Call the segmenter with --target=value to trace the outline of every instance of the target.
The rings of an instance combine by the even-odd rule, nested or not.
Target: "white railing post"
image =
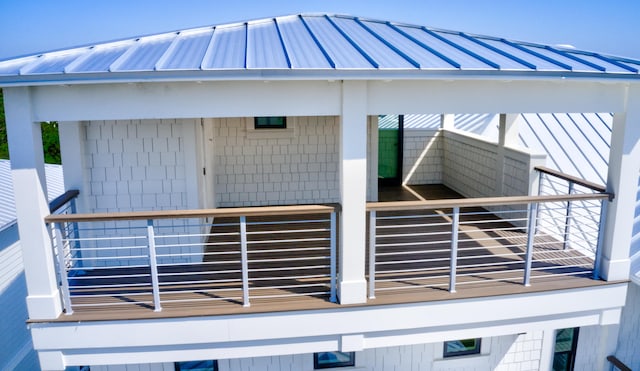
[[[159,283],[157,267],[157,262],[155,242],[155,234],[153,226],[153,220],[148,218],[147,223],[147,235],[149,254],[149,261],[151,278],[152,284],[152,288],[154,307],[154,312],[160,312],[162,309],[160,300]]]
[[[609,199],[603,199],[601,205],[600,218],[598,228],[598,235],[594,262],[593,273],[593,279],[598,281],[599,277],[600,265],[602,255],[602,251],[604,240],[604,229],[606,222]]]
[[[572,208],[572,204],[571,200],[567,200],[567,205],[565,219],[565,227],[563,241],[563,249],[565,250],[569,248],[570,225],[571,220]],[[568,184],[568,195],[572,195],[574,188],[574,183],[570,181]]]
[[[62,292],[64,310],[66,315],[71,315],[73,312],[70,295],[65,254],[66,256],[63,235],[63,228],[61,227],[61,223],[53,223],[55,240],[55,244],[57,249],[58,265],[58,270],[60,277],[60,285]]]
[[[337,232],[336,211],[334,210],[330,215],[330,301],[335,303],[337,300],[337,253],[336,255],[337,247]]]
[[[457,266],[458,244],[459,216],[460,207],[454,207],[452,213],[451,247],[450,268],[450,274],[449,293],[455,293],[456,277]]]
[[[249,295],[249,291],[248,262],[247,241],[246,220],[246,216],[240,216],[240,226],[241,248],[242,279],[243,299],[243,307],[250,307]]]
[[[369,299],[375,299],[375,271],[376,257],[375,259],[376,251],[376,211],[372,209],[369,213],[369,265]]]
[[[528,217],[527,236],[527,240],[525,262],[524,278],[523,283],[526,286],[530,286],[530,281],[532,262],[533,252],[533,248],[535,236],[538,204],[536,202],[532,202],[529,204]]]

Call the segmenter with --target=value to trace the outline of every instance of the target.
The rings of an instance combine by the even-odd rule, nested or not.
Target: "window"
[[[322,369],[338,367],[342,367],[355,366],[355,352],[321,352],[317,353],[314,353],[314,369]]]
[[[450,341],[446,341],[444,344],[444,352],[443,357],[451,357],[467,355],[476,354],[480,354],[480,350],[481,338],[476,338],[474,339],[470,339]]]
[[[175,362],[175,371],[184,371],[188,370],[195,371],[218,371],[218,367],[217,360],[205,360],[201,361],[197,361]]]
[[[254,122],[254,129],[286,129],[286,117],[282,116],[276,116],[272,117],[255,117]]]
[[[556,334],[553,363],[553,371],[572,371],[574,368],[575,358],[577,346],[579,328],[569,328],[565,329],[556,330]]]

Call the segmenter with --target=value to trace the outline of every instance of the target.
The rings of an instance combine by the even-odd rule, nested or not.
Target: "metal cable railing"
[[[423,288],[441,288],[455,293],[457,286],[500,281],[519,282],[528,286],[533,281],[547,277],[563,275],[581,276],[588,275],[598,278],[600,233],[606,212],[605,207],[610,196],[599,187],[598,191],[536,196],[368,203],[367,207],[369,214],[369,252],[368,256],[369,298],[375,298],[377,292]],[[579,184],[582,188],[585,182]]]
[[[253,300],[301,296],[320,296],[336,302],[336,219],[337,209],[333,206],[311,205],[203,210],[178,210],[143,212],[96,214],[74,214],[70,213],[50,215],[46,220],[52,228],[53,245],[58,254],[58,269],[66,314],[72,314],[74,309],[85,307],[111,307],[140,306],[159,311],[165,306],[202,302],[239,303],[248,307]]]

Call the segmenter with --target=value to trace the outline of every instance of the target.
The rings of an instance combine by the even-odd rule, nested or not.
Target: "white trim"
[[[262,129],[255,129],[254,121],[254,117],[246,117],[245,120],[246,134],[246,138],[251,139],[288,139],[296,137],[296,129],[297,121],[296,117],[290,117],[286,116],[286,128]]]

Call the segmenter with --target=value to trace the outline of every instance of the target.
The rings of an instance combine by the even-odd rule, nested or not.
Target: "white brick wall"
[[[288,118],[286,131],[271,130],[267,131],[252,130],[252,118],[229,118],[213,120],[215,148],[216,194],[217,205],[221,207],[238,206],[253,206],[287,204],[339,202],[339,125],[337,117],[299,117]]]
[[[444,159],[443,138],[441,131],[433,130],[404,130],[403,152],[403,184],[413,185],[424,184],[440,184],[443,180],[443,163]]]
[[[626,303],[621,316],[621,325],[617,350],[615,354],[619,359],[632,369],[640,369],[640,286],[634,283],[630,283],[628,290]]]

